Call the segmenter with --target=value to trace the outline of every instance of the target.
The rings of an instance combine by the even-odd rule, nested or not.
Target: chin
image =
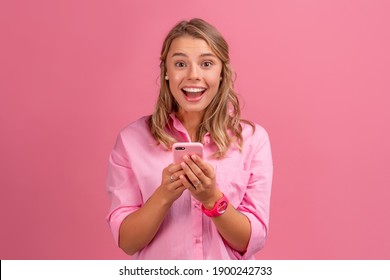
[[[205,110],[207,106],[206,107],[204,106],[180,106],[179,112],[188,113],[204,113]]]

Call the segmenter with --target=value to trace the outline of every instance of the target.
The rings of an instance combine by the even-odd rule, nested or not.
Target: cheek
[[[181,93],[180,87],[181,83],[181,79],[177,76],[173,76],[169,78],[169,88],[173,96],[174,95],[176,99]]]
[[[221,81],[219,76],[215,78],[212,79],[214,80],[210,81],[210,86],[216,89],[218,89],[220,85]]]
[[[217,70],[218,71],[213,72],[210,76],[210,79],[209,79],[213,86],[219,86],[219,85],[221,81],[222,72]]]
[[[173,87],[177,87],[181,82],[183,79],[182,75],[178,74],[171,74],[173,75],[169,76],[170,85]]]

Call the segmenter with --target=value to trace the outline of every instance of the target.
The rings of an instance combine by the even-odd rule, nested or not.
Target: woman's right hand
[[[182,183],[179,176],[186,175],[180,164],[171,164],[163,169],[162,176],[162,182],[158,189],[156,190],[155,194],[158,198],[163,200],[166,203],[170,205],[176,200],[180,197],[186,188]]]
[[[130,214],[125,218],[120,227],[120,232],[119,245],[127,254],[131,255],[137,252],[148,244],[154,237],[174,201],[179,198],[186,189],[179,178],[184,172],[179,164],[171,164],[162,171],[162,183],[153,194],[140,209]]]

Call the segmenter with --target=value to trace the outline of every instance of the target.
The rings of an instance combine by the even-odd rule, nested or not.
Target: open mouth
[[[196,101],[200,99],[202,97],[206,90],[205,88],[182,88],[182,91],[185,95],[190,101]]]

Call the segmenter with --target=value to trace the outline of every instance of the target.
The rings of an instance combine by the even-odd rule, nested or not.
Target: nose
[[[200,78],[200,70],[197,65],[191,65],[191,67],[189,67],[189,69],[188,78],[192,80],[199,80]]]

